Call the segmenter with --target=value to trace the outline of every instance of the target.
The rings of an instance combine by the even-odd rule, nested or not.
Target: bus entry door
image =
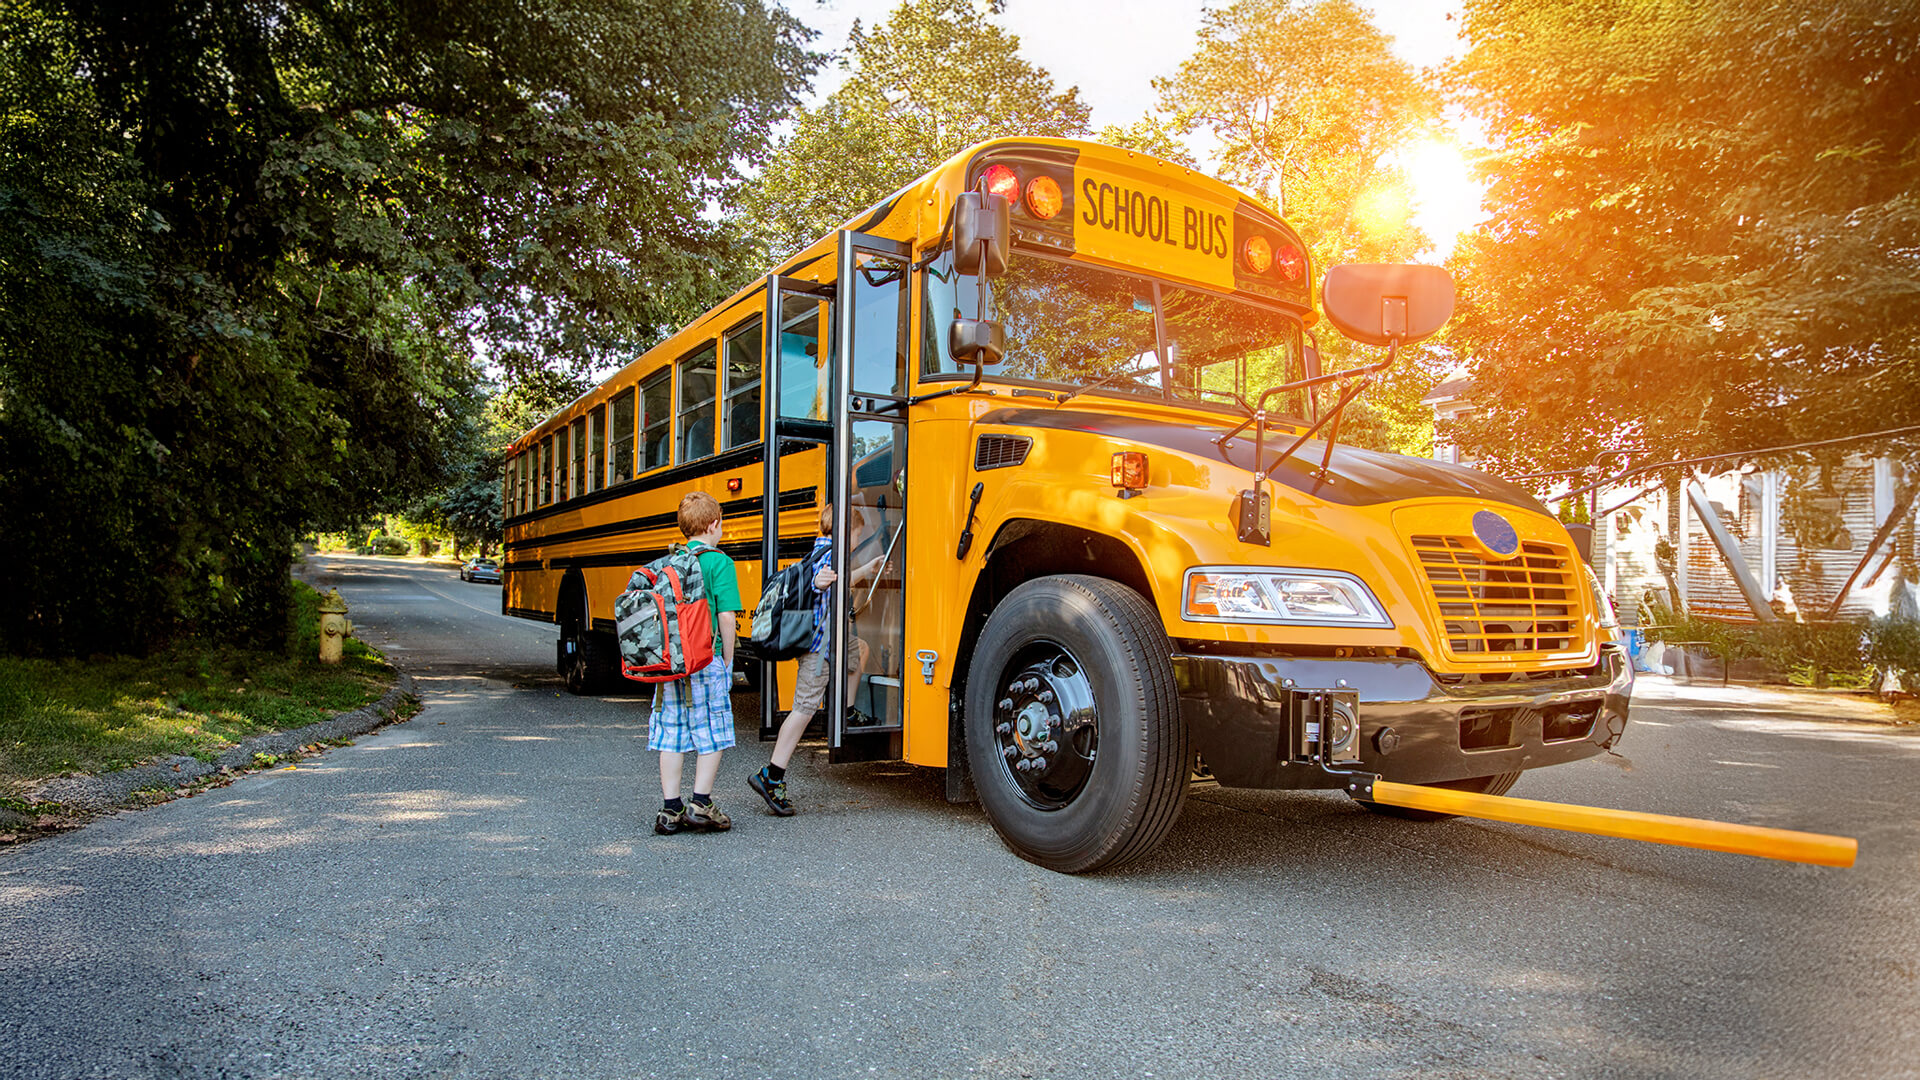
[[[761,557],[764,581],[784,562],[791,562],[811,552],[831,472],[835,367],[830,353],[834,306],[832,285],[773,275],[768,278],[765,324],[775,329],[765,335],[762,406],[765,437]],[[770,741],[777,735],[781,697],[775,662],[761,661],[761,739]]]
[[[833,355],[835,371],[831,481],[834,509],[833,567],[841,584],[832,591],[833,654],[846,677],[830,679],[828,702],[830,761],[880,760],[899,757],[904,720],[902,682],[908,659],[904,645],[906,560],[905,525],[910,249],[902,243],[844,230],[839,235]]]

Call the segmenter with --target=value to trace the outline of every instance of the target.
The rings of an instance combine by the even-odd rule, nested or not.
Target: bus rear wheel
[[[1521,771],[1517,771],[1451,781],[1437,782],[1427,786],[1496,796],[1506,794],[1520,777]],[[1397,806],[1357,799],[1361,806],[1374,813],[1414,821],[1438,821],[1451,819],[1459,815]]]
[[[967,687],[965,724],[968,759],[980,801],[1000,837],[1018,856],[1051,869],[1076,874],[1116,866],[1146,854],[1164,838],[1184,805],[1191,757],[1187,733],[1179,713],[1168,640],[1154,609],[1131,588],[1105,579],[1065,574],[1035,579],[1016,588],[993,610],[975,648]]]
[[[569,692],[576,695],[592,695],[604,693],[610,690],[614,682],[617,645],[613,636],[604,632],[589,630],[576,631],[565,672],[566,687]]]

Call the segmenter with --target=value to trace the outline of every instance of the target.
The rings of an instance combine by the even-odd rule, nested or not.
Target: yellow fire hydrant
[[[319,607],[319,661],[334,665],[341,661],[345,639],[351,634],[352,628],[347,616],[348,607],[336,588],[324,596]]]

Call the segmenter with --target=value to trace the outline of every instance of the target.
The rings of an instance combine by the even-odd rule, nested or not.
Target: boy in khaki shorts
[[[829,655],[831,644],[831,598],[828,591],[838,579],[828,564],[832,547],[833,504],[824,505],[819,519],[819,536],[808,558],[822,564],[812,583],[820,592],[815,607],[815,633],[808,653],[799,659],[792,711],[781,724],[769,764],[749,778],[749,786],[766,801],[769,811],[777,816],[792,816],[796,811],[786,796],[784,779],[787,766],[810,720],[826,698],[832,667]],[[842,636],[847,645],[845,671],[850,699],[870,651],[866,642],[850,632]],[[854,589],[870,582],[883,571],[883,555],[849,571],[849,583]]]
[[[659,751],[663,808],[657,815],[653,830],[662,836],[682,831],[727,831],[732,820],[712,802],[722,751],[736,744],[730,698],[736,629],[732,614],[743,610],[733,561],[716,547],[723,533],[721,509],[716,499],[703,491],[685,495],[678,507],[678,525],[699,562],[714,624],[715,656],[707,666],[679,681],[658,683],[649,721],[648,749]],[[689,750],[697,754],[693,793],[685,802],[679,797],[685,756]]]

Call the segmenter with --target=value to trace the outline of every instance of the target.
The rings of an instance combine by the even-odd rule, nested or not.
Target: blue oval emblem
[[[1472,519],[1473,530],[1476,537],[1489,551],[1502,557],[1514,556],[1519,550],[1520,544],[1518,534],[1512,525],[1500,515],[1488,510],[1482,510],[1475,513]]]

